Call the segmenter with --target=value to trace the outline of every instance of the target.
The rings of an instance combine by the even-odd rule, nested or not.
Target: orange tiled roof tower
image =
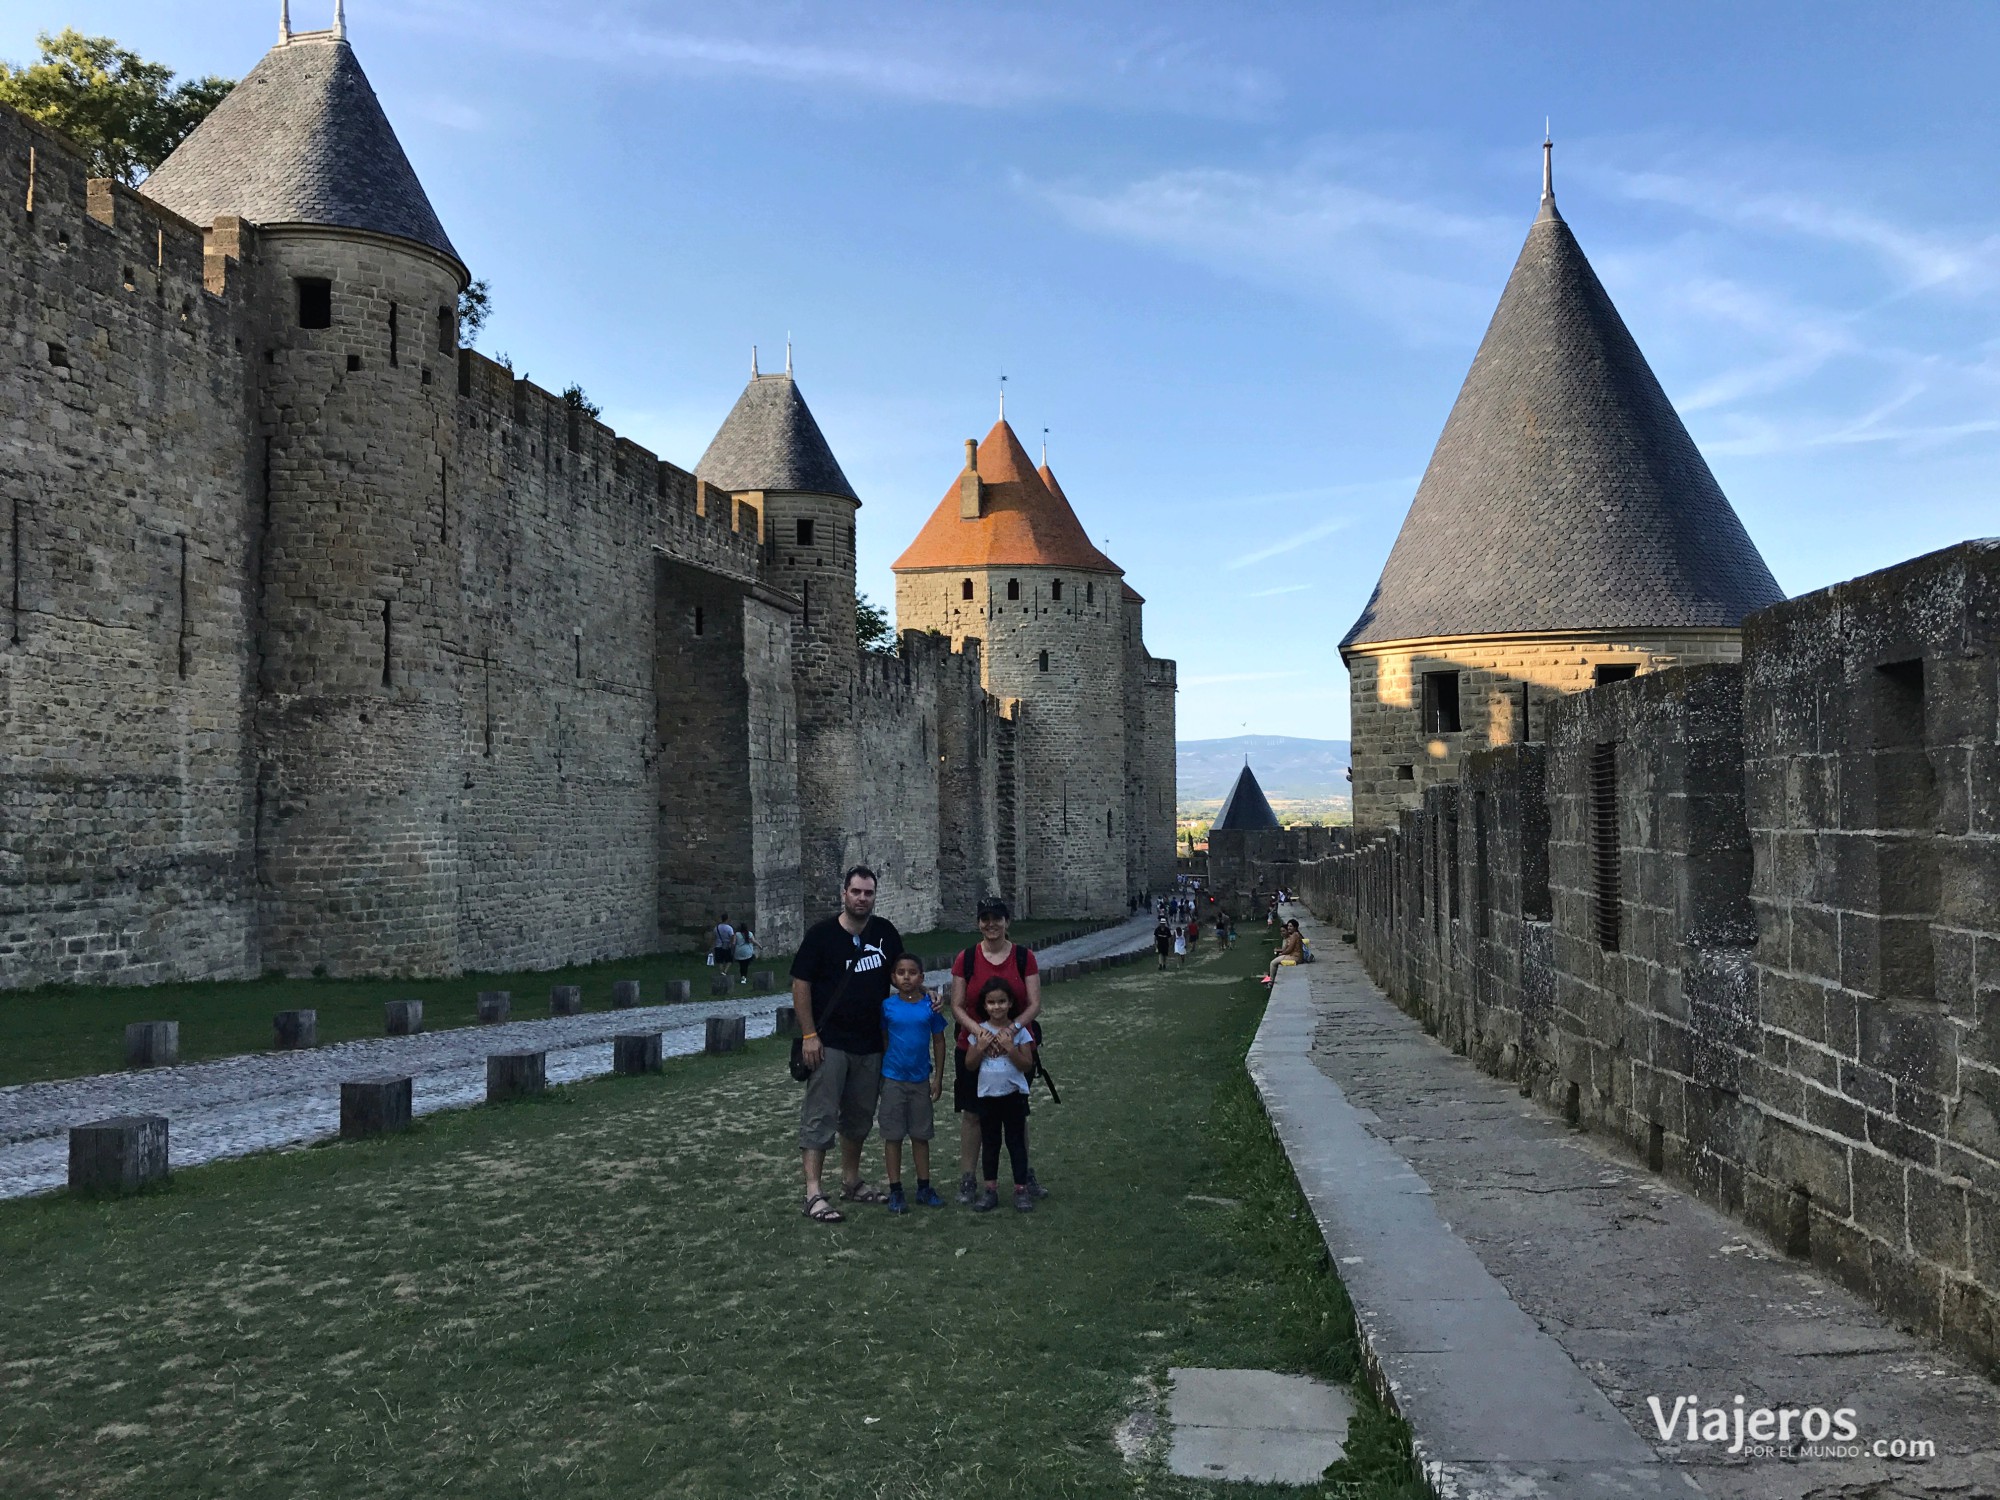
[[[1171,883],[1174,848],[1174,663],[1153,658],[1143,646],[1142,597],[1123,583],[1123,570],[1093,543],[1047,463],[1036,466],[1003,416],[980,443],[967,439],[964,465],[919,533],[896,563],[898,628],[946,635],[956,650],[976,641],[985,683],[1016,721],[1015,795],[1005,799],[997,838],[1003,889],[1022,896],[1027,913],[1120,915],[1136,895]]]

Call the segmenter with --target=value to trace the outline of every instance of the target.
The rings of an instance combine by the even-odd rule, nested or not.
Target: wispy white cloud
[[[1288,535],[1271,545],[1235,558],[1225,565],[1229,570],[1237,570],[1257,564],[1296,550],[1333,534],[1351,524],[1351,517],[1337,516],[1307,529]]]
[[[1230,58],[1225,40],[1157,25],[1136,34],[1026,11],[896,4],[868,9],[777,7],[745,3],[673,4],[643,8],[608,0],[557,9],[451,0],[411,0],[393,22],[413,29],[476,36],[483,45],[633,73],[730,79],[964,108],[1011,109],[1058,102],[1102,108],[1241,117],[1264,117],[1283,94],[1272,71]]]
[[[1505,255],[1520,225],[1442,205],[1420,195],[1392,193],[1370,186],[1343,161],[1326,154],[1279,172],[1213,168],[1173,169],[1111,186],[1019,180],[1020,189],[1081,231],[1165,250],[1228,276],[1343,305],[1385,320],[1412,337],[1426,338],[1476,322],[1492,295],[1494,262]]]
[[[1305,583],[1301,583],[1246,593],[1242,597],[1251,599],[1268,598],[1306,591],[1315,585]]]

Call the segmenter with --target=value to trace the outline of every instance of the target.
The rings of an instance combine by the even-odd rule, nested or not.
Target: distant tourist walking
[[[1185,929],[1176,929],[1173,936],[1173,952],[1180,965],[1184,966],[1188,950],[1188,943]]]
[[[1159,968],[1163,970],[1167,967],[1167,960],[1173,949],[1173,930],[1163,913],[1155,926],[1153,935]]]
[[[955,1051],[954,1106],[960,1120],[960,1163],[959,1202],[972,1204],[978,1192],[974,1170],[979,1161],[983,1134],[977,1069],[967,1062],[967,1049],[984,1016],[983,1007],[975,1008],[971,997],[983,995],[997,979],[1012,998],[1011,1019],[1033,1029],[1042,1007],[1039,967],[1034,952],[1010,940],[1010,910],[1004,901],[991,896],[981,901],[976,912],[981,941],[958,955],[952,966],[950,1005],[958,1028]],[[1043,1193],[1030,1168],[1027,1179],[1038,1197]]]
[[[901,1166],[902,1142],[909,1140],[917,1182],[914,1200],[921,1206],[942,1207],[945,1202],[933,1187],[930,1174],[930,1143],[934,1136],[934,1103],[941,1095],[947,1023],[925,992],[923,963],[918,956],[904,951],[892,963],[893,993],[881,1003],[884,1050],[879,1118],[884,1148],[889,1213],[907,1212]]]
[[[1014,1183],[1014,1208],[1025,1213],[1034,1209],[1036,1193],[1029,1168],[1026,1134],[1029,1080],[1034,1067],[1034,1039],[1030,1030],[1012,1018],[1013,992],[1004,979],[995,976],[978,995],[983,1018],[967,1050],[967,1064],[976,1071],[978,1116],[980,1120],[983,1190],[972,1206],[974,1212],[988,1212],[998,1207],[997,1173],[1000,1148],[1004,1138]]]
[[[805,1215],[818,1223],[840,1222],[844,1217],[822,1193],[824,1156],[839,1134],[843,1202],[884,1203],[887,1196],[861,1179],[861,1150],[873,1124],[880,1092],[883,1039],[881,1004],[890,991],[891,966],[902,951],[901,935],[891,923],[873,914],[878,880],[868,867],[856,865],[843,876],[842,911],[808,929],[790,969],[793,1007],[802,1032],[802,1059],[811,1070],[801,1111],[800,1139],[805,1185]]]
[[[710,935],[711,945],[710,964],[725,968],[733,960],[736,932],[724,913],[719,918]]]
[[[758,955],[758,948],[754,933],[748,927],[737,931],[733,955],[739,967],[739,983],[745,985],[749,983],[750,964]]]

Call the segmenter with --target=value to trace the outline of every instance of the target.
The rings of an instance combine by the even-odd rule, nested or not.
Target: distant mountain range
[[[1226,795],[1248,757],[1254,775],[1271,799],[1308,800],[1349,796],[1350,786],[1345,774],[1350,762],[1350,742],[1265,735],[1248,735],[1229,738],[1177,742],[1178,794],[1180,801],[1218,799]]]

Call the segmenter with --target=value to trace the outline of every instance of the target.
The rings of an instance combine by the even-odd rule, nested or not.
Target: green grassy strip
[[[0,995],[0,1085],[113,1071],[124,1067],[123,1032],[130,1021],[177,1020],[184,1062],[268,1049],[272,1044],[272,1017],[281,1010],[314,1009],[321,1043],[384,1035],[384,1002],[406,998],[424,1001],[426,1030],[443,1030],[476,1024],[476,995],[481,990],[510,990],[517,1020],[546,1016],[550,988],[560,984],[581,986],[585,1011],[609,1010],[612,982],[638,978],[646,1003],[660,1003],[667,979],[690,980],[697,1000],[703,999],[712,972],[700,954],[654,954],[545,971],[475,974],[437,980],[352,980],[271,976],[253,980],[130,986],[55,985]],[[907,935],[908,945],[926,956],[956,951],[976,940],[976,935],[958,929]],[[1049,919],[1014,924],[1031,946],[1047,934],[1097,924]],[[768,951],[752,963],[752,970],[772,970],[782,986],[792,953]]]
[[[579,1084],[532,1103],[431,1116],[405,1137],[216,1164],[129,1201],[30,1200],[0,1205],[0,1259],[11,1269],[0,1311],[0,1493],[14,1496],[482,1496],[1208,1496],[1268,1500],[1297,1490],[1184,1481],[1166,1473],[1159,1443],[1129,1464],[1111,1440],[1123,1422],[1158,1409],[1168,1370],[1179,1365],[1267,1368],[1346,1378],[1356,1368],[1352,1321],[1284,1158],[1243,1076],[1242,1059],[1264,1003],[1248,948],[1161,975],[1140,964],[1050,990],[1049,1051],[1066,1103],[1036,1102],[1032,1148],[1052,1195],[1035,1214],[860,1210],[834,1229],[809,1225],[798,1212],[796,1092],[775,1041],[730,1057],[685,1059],[657,1077]],[[1365,1396],[1347,1460],[1324,1491],[1348,1500],[1414,1497],[1402,1434]],[[936,1176],[947,1190],[955,1170],[955,1129],[942,1125]]]

